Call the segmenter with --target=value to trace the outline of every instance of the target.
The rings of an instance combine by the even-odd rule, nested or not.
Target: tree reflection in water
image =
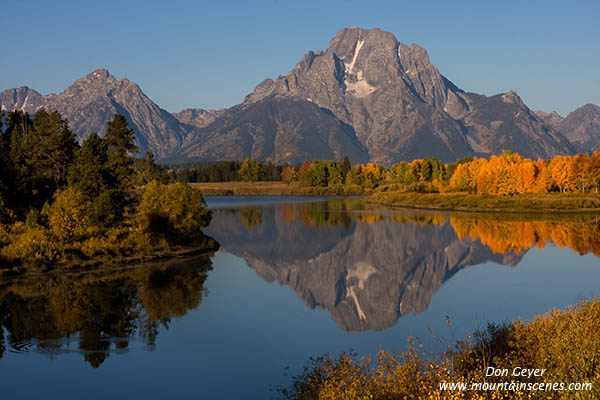
[[[32,348],[37,351],[53,354],[70,351],[69,341],[78,341],[78,350],[92,367],[97,368],[114,351],[126,351],[132,338],[137,336],[150,348],[154,347],[160,326],[168,328],[171,319],[184,316],[188,311],[197,308],[207,293],[204,284],[212,264],[209,256],[201,256],[189,260],[161,265],[143,266],[113,271],[99,270],[94,272],[56,275],[33,278],[24,278],[0,286],[0,358],[7,349],[14,351],[27,351]]]
[[[372,224],[388,218],[401,224],[410,223],[419,226],[433,225],[442,226],[448,221],[460,240],[467,237],[478,240],[496,254],[503,254],[513,251],[517,254],[536,246],[542,250],[549,241],[561,248],[569,248],[583,255],[592,252],[595,256],[600,257],[600,214],[540,214],[536,215],[508,214],[445,213],[422,210],[406,210],[391,214],[389,209],[375,205],[368,205],[355,199],[332,199],[324,202],[284,204],[281,212],[286,221],[291,222],[300,220],[304,225],[318,227],[341,225],[348,230],[352,222]]]
[[[444,284],[461,269],[490,262],[516,267],[530,249],[536,246],[540,249],[549,244],[572,249],[580,254],[592,253],[600,257],[600,216],[592,214],[497,214],[455,213],[391,208],[366,203],[356,199],[330,199],[326,201],[287,203],[265,205],[250,212],[243,207],[216,209],[207,233],[220,242],[222,250],[240,257],[267,282],[275,281],[292,288],[309,308],[325,308],[341,329],[348,331],[383,330],[393,326],[402,315],[423,313],[429,307],[430,299]],[[249,224],[250,217],[257,214],[260,209],[260,223]]]

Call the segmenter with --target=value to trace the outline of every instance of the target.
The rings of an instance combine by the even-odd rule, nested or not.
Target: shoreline
[[[483,213],[540,214],[556,213],[567,214],[600,214],[600,194],[594,193],[564,193],[524,194],[512,196],[482,195],[459,192],[441,193],[426,193],[387,191],[375,191],[357,186],[345,187],[341,185],[322,187],[305,186],[297,182],[290,183],[278,182],[211,182],[209,183],[192,183],[191,186],[200,191],[203,196],[303,196],[307,197],[329,195],[362,195],[362,201],[368,204],[398,208],[416,209],[438,211],[475,212]]]
[[[34,267],[23,265],[14,265],[4,268],[0,268],[0,283],[29,276],[43,276],[55,274],[92,272],[104,269],[117,269],[134,268],[138,266],[146,266],[154,264],[161,264],[165,262],[175,262],[199,256],[214,254],[219,250],[220,244],[211,238],[215,245],[200,247],[189,247],[179,246],[173,247],[173,249],[128,256],[123,256],[109,260],[108,256],[97,257],[99,259],[81,260],[81,262],[67,263],[58,263]]]
[[[364,188],[357,185],[314,186],[305,186],[297,182],[287,183],[279,181],[248,182],[233,181],[229,182],[204,182],[188,183],[191,187],[200,191],[203,196],[307,196],[340,195],[349,195],[370,194],[372,190],[365,192]]]
[[[509,197],[490,195],[482,195],[463,193],[414,193],[380,192],[364,198],[367,203],[397,208],[419,209],[437,211],[447,211],[479,213],[542,214],[558,213],[563,214],[600,214],[600,194],[554,194],[532,195],[526,194]]]

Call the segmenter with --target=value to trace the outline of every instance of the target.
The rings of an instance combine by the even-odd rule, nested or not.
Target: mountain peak
[[[103,92],[107,91],[118,82],[116,78],[110,74],[107,69],[97,69],[92,72],[75,81],[72,85],[67,88],[63,93],[73,95],[82,91],[89,92],[90,90]]]
[[[519,95],[513,90],[509,90],[509,91],[503,94],[502,96],[502,100],[506,103],[513,103],[518,105],[522,107],[526,107],[523,101]]]
[[[594,104],[588,103],[581,107],[581,109],[587,111],[596,112],[596,113],[600,112],[600,106]]]
[[[110,72],[106,69],[101,68],[95,70],[91,73],[86,76],[87,77],[89,77],[99,79],[106,79],[111,77],[111,76]]]

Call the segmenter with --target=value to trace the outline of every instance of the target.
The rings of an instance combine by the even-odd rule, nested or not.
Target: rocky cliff
[[[118,113],[124,115],[128,120],[136,135],[137,142],[142,154],[147,151],[152,151],[159,157],[171,156],[179,150],[192,128],[178,121],[173,115],[162,109],[146,96],[138,85],[126,79],[117,80],[106,69],[99,69],[78,80],[61,93],[44,96],[33,90],[26,87],[6,90],[0,93],[0,107],[9,110],[22,110],[29,113],[34,113],[41,108],[56,110],[68,119],[71,128],[81,140],[85,138],[92,132],[104,133],[107,123]]]

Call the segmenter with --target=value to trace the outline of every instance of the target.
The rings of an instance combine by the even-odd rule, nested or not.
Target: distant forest
[[[181,164],[160,164],[161,169],[166,175],[166,179],[170,182],[187,182],[191,183],[204,182],[227,182],[240,181],[242,178],[238,172],[242,165],[242,161],[200,161],[196,162]],[[285,166],[269,163],[260,164],[260,171],[256,178],[259,181],[282,181],[281,174]]]
[[[373,163],[352,165],[346,156],[343,161],[320,160],[308,161],[298,166],[263,164],[249,158],[242,162],[232,161],[204,162],[182,165],[163,166],[166,180],[170,182],[209,182],[250,181],[282,181],[288,183],[297,182],[305,186],[322,187],[352,186],[367,189],[372,189],[384,187],[388,190],[425,193],[460,192],[497,195],[540,194],[551,192],[598,193],[600,186],[600,151],[572,156],[557,156],[549,160],[525,158],[511,151],[506,151],[499,155],[493,155],[489,158],[468,157],[453,163],[445,163],[435,158],[419,159],[408,162],[401,162],[388,168]]]

